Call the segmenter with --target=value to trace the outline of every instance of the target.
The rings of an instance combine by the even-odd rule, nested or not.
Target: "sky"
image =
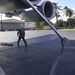
[[[75,0],[49,0],[52,2],[58,3],[58,6],[61,6],[63,9],[66,5],[67,6],[72,9],[75,9]],[[2,20],[7,19],[11,19],[6,17],[5,17],[4,13],[2,16]],[[14,20],[14,18],[17,19],[22,20],[20,18],[16,17],[12,17]],[[55,18],[50,21],[55,22],[56,22],[56,19]],[[65,16],[61,17],[66,20],[66,17]],[[1,21],[1,17],[0,19]],[[0,16],[1,16],[1,15],[0,14]]]
[[[51,0],[49,1],[57,3],[59,4],[57,5],[62,7],[62,9],[66,6],[73,10],[75,10],[75,0]],[[65,15],[60,18],[66,21],[67,19]],[[54,24],[56,22],[56,18],[54,18],[51,20]],[[61,14],[62,14],[62,13],[61,12]]]
[[[72,9],[75,8],[75,0],[49,0],[52,2],[58,3],[58,6],[62,6],[63,7],[67,6]]]

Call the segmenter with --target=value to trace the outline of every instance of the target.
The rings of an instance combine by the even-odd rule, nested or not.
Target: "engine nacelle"
[[[31,3],[35,5],[39,3],[41,0],[29,0]]]
[[[36,10],[37,9],[49,20],[53,18],[54,14],[54,8],[52,3],[48,0],[41,2],[36,6]],[[26,21],[33,21],[34,22],[39,21],[43,21],[43,19],[31,8],[23,10],[19,16],[20,18]]]

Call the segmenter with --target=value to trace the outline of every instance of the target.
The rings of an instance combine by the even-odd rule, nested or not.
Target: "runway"
[[[6,41],[3,40],[2,42],[5,41],[3,42],[8,42],[8,41],[12,43],[15,45],[13,47],[7,46],[0,46],[0,65],[2,69],[6,75],[49,75],[52,68],[52,66],[55,61],[59,55],[61,51],[62,46],[61,45],[61,41],[59,37],[52,31],[48,31],[50,30],[46,31],[26,31],[26,39],[28,43],[28,47],[26,48],[21,40],[20,46],[19,49],[16,45],[17,38],[16,34],[18,32],[13,32],[0,33],[1,34],[2,34],[2,36],[0,36],[1,42],[2,38],[5,38]],[[75,31],[74,30],[72,31],[68,31],[58,30],[59,33],[61,33],[61,35],[65,37],[66,40],[64,50],[62,55],[58,63],[54,72],[54,75],[75,75],[75,59],[74,61],[75,55],[75,47],[74,49],[75,45],[75,33],[74,35]],[[16,37],[16,38],[11,41],[10,40],[14,37]],[[8,38],[10,34],[10,38],[8,40]],[[5,34],[4,36],[3,34]],[[12,36],[11,34],[12,33]]]

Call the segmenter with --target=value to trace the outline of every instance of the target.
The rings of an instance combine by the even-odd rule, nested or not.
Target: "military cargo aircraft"
[[[17,16],[26,21],[32,21],[30,22],[34,21],[33,22],[39,21],[43,21],[43,20],[48,23],[48,25],[52,28],[50,29],[54,29],[53,30],[62,40],[62,37],[56,30],[50,22],[51,18],[52,19],[54,15],[54,8],[52,2],[49,0],[1,0],[0,3],[0,13],[2,13],[6,14],[6,18],[7,17]]]

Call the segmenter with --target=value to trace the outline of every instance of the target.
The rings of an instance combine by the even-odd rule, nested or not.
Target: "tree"
[[[53,4],[55,10],[55,14],[57,27],[58,29],[58,18],[60,17],[59,12],[59,10],[62,10],[60,5],[59,7],[58,4],[59,3],[53,3]]]
[[[41,28],[44,30],[45,22],[43,21],[39,23]]]
[[[40,29],[40,28],[44,30],[44,26],[48,24],[44,21],[40,21],[42,22],[35,22],[36,27],[39,29]]]
[[[65,15],[69,17],[69,27],[71,28],[70,18],[71,18],[74,13],[73,14],[73,10],[72,10],[66,6],[64,8],[65,12]]]
[[[58,22],[58,26],[61,28],[64,27],[63,24],[64,21],[63,20],[59,20]]]
[[[39,22],[35,22],[35,26],[38,27],[39,27]]]

